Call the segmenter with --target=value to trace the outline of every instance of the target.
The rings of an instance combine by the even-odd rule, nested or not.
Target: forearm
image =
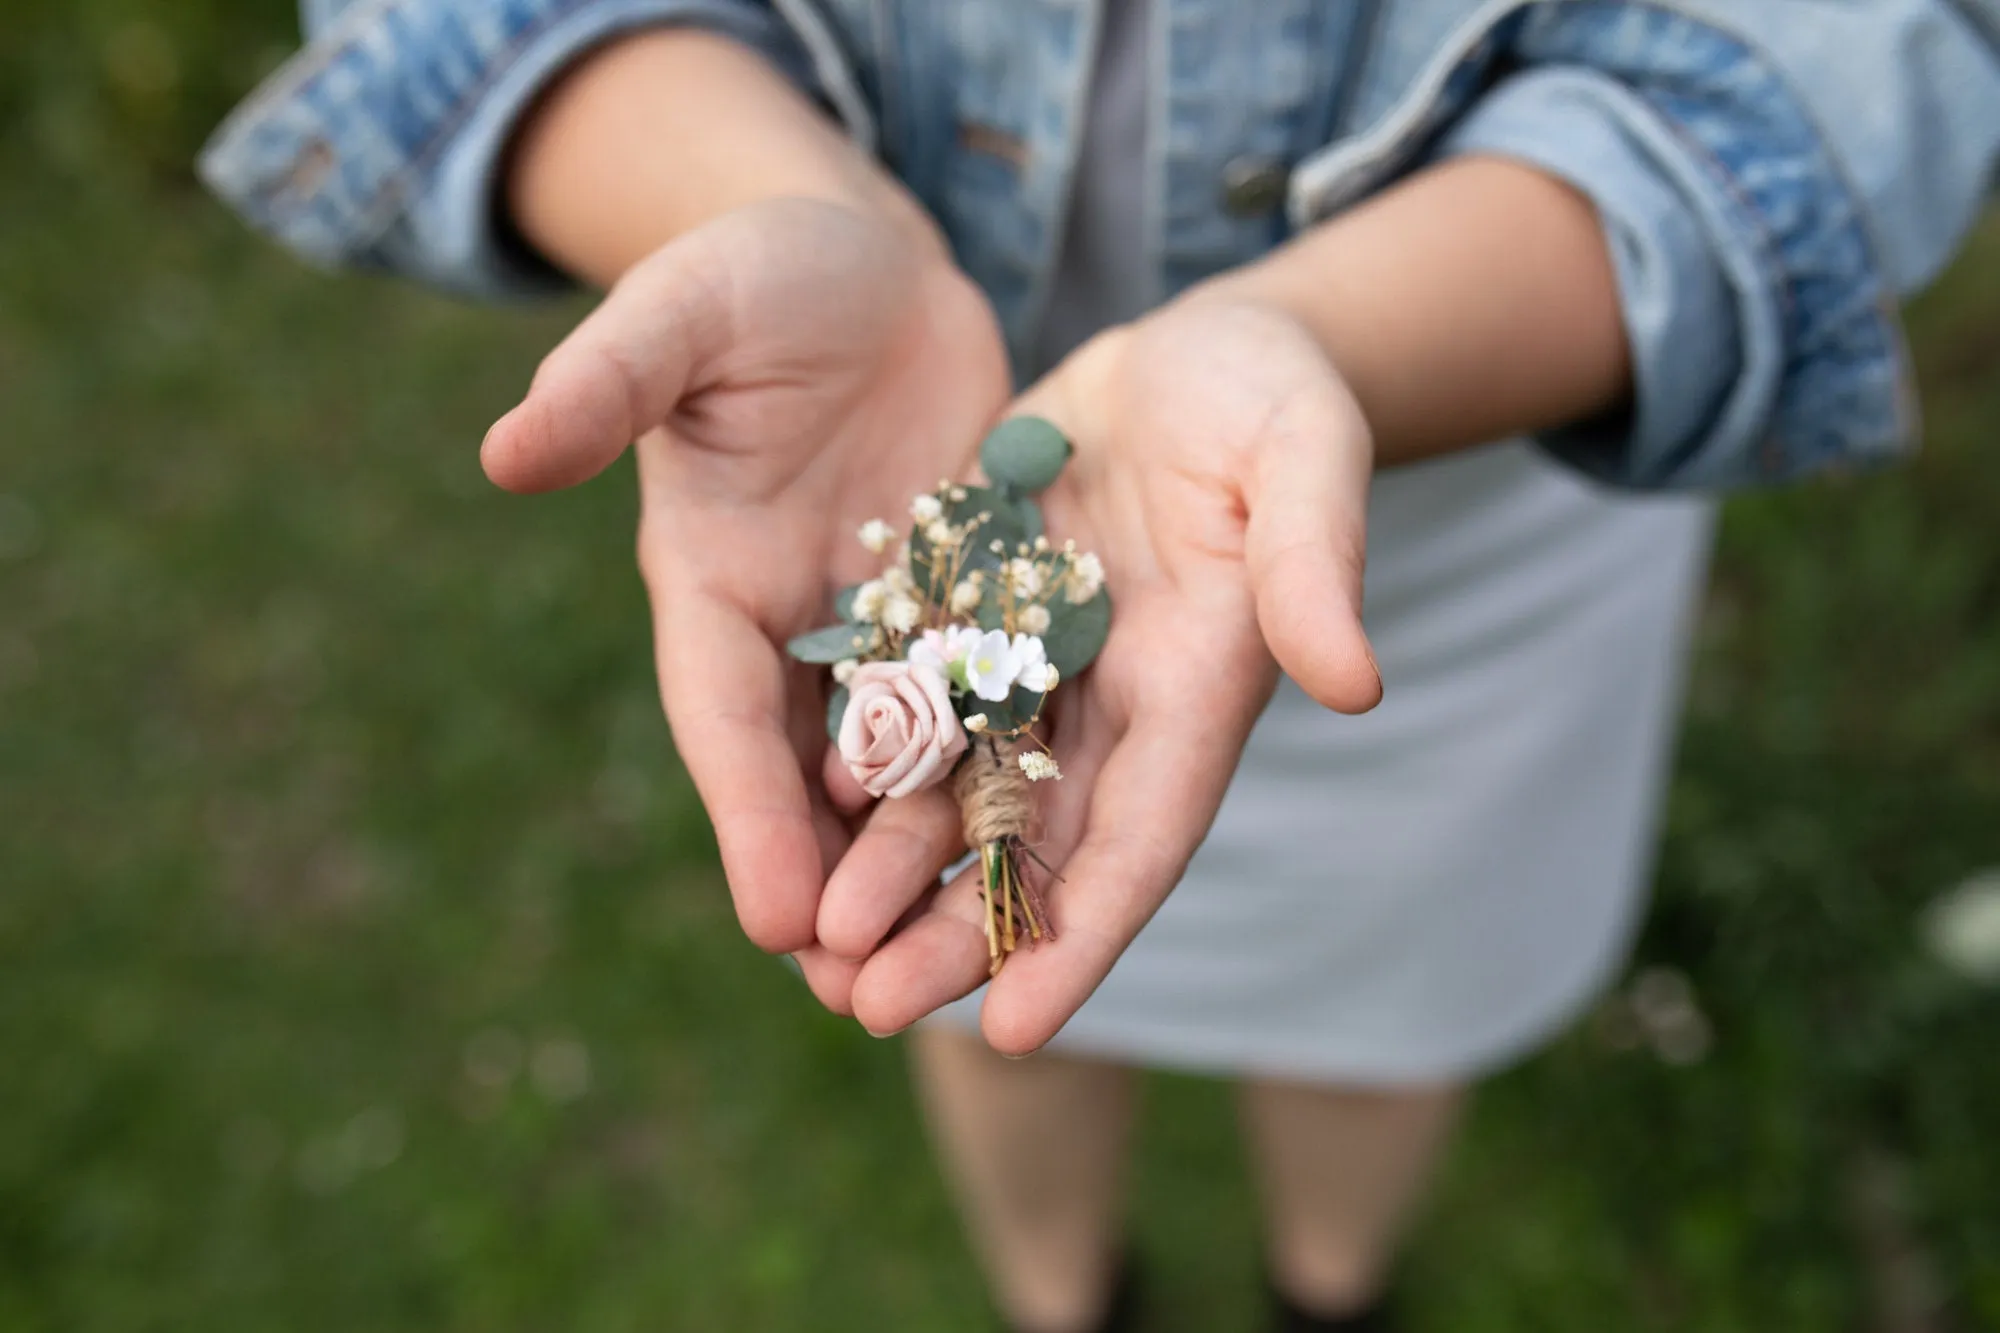
[[[578,277],[607,286],[635,262],[675,237],[739,206],[782,196],[822,199],[876,212],[907,228],[917,243],[942,248],[934,229],[915,202],[762,58],[728,38],[695,29],[665,29],[622,39],[579,62],[541,101],[517,134],[506,176],[506,204],[515,226],[545,257]]]
[[[1617,407],[1629,394],[1631,373],[1615,277],[1601,226],[1589,202],[1570,187],[1525,165],[1469,156],[1428,169],[1369,202],[1304,234],[1259,262],[1215,280],[1193,295],[1232,294],[1281,307],[1309,329],[1352,388],[1372,427],[1379,464],[1390,465],[1587,418]]]

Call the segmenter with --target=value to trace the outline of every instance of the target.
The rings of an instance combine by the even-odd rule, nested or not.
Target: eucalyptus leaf
[[[854,584],[839,590],[834,599],[834,614],[840,621],[854,622],[853,605],[861,584]]]
[[[967,693],[956,702],[961,718],[981,713],[986,717],[988,730],[996,732],[1008,731],[1024,725],[1036,716],[1044,696],[1040,693],[1016,685],[1007,700],[998,702],[986,700]]]
[[[1003,629],[1005,613],[1002,589],[997,579],[988,579],[982,593],[982,598],[976,613],[977,625],[983,630]]]
[[[1107,637],[1111,612],[1109,591],[1101,590],[1087,602],[1076,606],[1059,595],[1048,603],[1051,619],[1050,629],[1042,637],[1048,659],[1064,680],[1072,679],[1093,661],[1101,650]]]
[[[843,718],[846,712],[850,696],[849,688],[843,684],[835,687],[828,700],[826,723],[828,735],[831,741],[837,742]]]
[[[1036,539],[1045,535],[1046,531],[1041,505],[1028,496],[1013,497],[1012,502],[1021,518],[1024,535],[1024,539],[1032,545]]]
[[[830,664],[844,659],[862,656],[878,631],[871,625],[844,623],[822,628],[793,638],[787,643],[787,651],[794,658],[805,663]]]
[[[1039,417],[1021,415],[1000,423],[982,442],[980,453],[981,467],[996,484],[1026,494],[1038,493],[1048,488],[1057,479],[1072,453],[1070,442],[1053,424]]]

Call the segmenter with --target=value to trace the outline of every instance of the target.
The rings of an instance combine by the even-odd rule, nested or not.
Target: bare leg
[[[1462,1090],[1455,1087],[1378,1091],[1270,1081],[1248,1081],[1239,1088],[1239,1115],[1260,1190],[1271,1279],[1294,1304],[1315,1314],[1335,1317],[1363,1308],[1377,1297],[1405,1224],[1428,1181],[1432,1166],[1449,1136]]]
[[[916,1028],[910,1044],[915,1081],[937,1151],[998,1304],[1015,1327],[1057,1333],[1092,1328],[1108,1302],[1122,1239],[1125,1158],[1134,1101],[1134,1079],[1128,1067],[1039,1054],[1019,1062],[998,1056],[977,1036],[933,1024]]]

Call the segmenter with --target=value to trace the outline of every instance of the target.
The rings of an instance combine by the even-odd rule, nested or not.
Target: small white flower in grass
[[[899,633],[909,633],[921,623],[923,606],[913,598],[899,593],[891,596],[883,609],[882,624],[889,629]]]
[[[1012,642],[1004,632],[995,630],[981,635],[963,661],[967,684],[978,697],[995,702],[1002,702],[1008,699],[1019,672],[1019,665]]]
[[[970,616],[977,611],[982,599],[982,588],[979,583],[968,579],[960,582],[953,588],[949,601],[949,609],[953,614]]]
[[[935,494],[922,494],[913,498],[910,507],[910,515],[920,524],[928,524],[943,516],[943,504]]]
[[[964,718],[964,728],[969,733],[976,734],[985,733],[989,724],[988,719],[984,713],[976,713]]]
[[[889,590],[883,580],[878,579],[865,582],[859,586],[853,599],[851,612],[853,619],[866,623],[878,622],[884,610]]]
[[[1052,756],[1038,751],[1031,751],[1020,755],[1017,761],[1029,781],[1058,780],[1062,777],[1058,764]]]
[[[1064,595],[1071,604],[1080,604],[1090,601],[1102,589],[1105,575],[1101,560],[1096,554],[1088,552],[1073,556],[1064,580]]]
[[[894,531],[889,524],[880,519],[871,519],[860,527],[857,535],[862,545],[872,553],[879,554],[885,551],[894,537]]]
[[[1043,571],[1033,561],[1025,558],[1017,558],[1007,562],[1006,571],[1009,585],[1014,595],[1019,598],[1032,598],[1039,595],[1044,585]]]
[[[851,681],[859,664],[857,659],[849,658],[834,662],[832,669],[832,675],[837,684],[846,685]]]
[[[1954,972],[1970,980],[2000,986],[2000,866],[1974,875],[1933,901],[1923,910],[1918,923],[1923,939],[1933,956]]]
[[[1010,650],[1017,664],[1016,682],[1024,688],[1038,692],[1047,692],[1053,671],[1047,660],[1045,646],[1040,638],[1034,635],[1016,634],[1011,641]]]
[[[1049,630],[1051,623],[1051,615],[1046,606],[1038,603],[1021,608],[1017,616],[1017,621],[1021,629],[1028,634],[1037,635],[1045,634]]]

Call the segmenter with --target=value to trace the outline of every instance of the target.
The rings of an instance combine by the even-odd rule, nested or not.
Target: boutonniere
[[[834,679],[826,724],[845,764],[869,794],[895,800],[949,779],[962,812],[964,839],[981,864],[990,971],[996,974],[1018,945],[1054,936],[1032,868],[1049,873],[1027,842],[1035,811],[1034,783],[1062,778],[1056,757],[1034,731],[1052,692],[1087,668],[1105,642],[1111,609],[1098,556],[1048,538],[1036,496],[1055,482],[1070,456],[1071,444],[1052,424],[1022,416],[1002,423],[983,441],[979,457],[990,486],[945,483],[911,500],[907,538],[880,518],[863,525],[857,537],[874,554],[895,553],[879,577],[843,590],[834,601],[839,622],[791,640],[787,649],[800,661],[829,665]]]

